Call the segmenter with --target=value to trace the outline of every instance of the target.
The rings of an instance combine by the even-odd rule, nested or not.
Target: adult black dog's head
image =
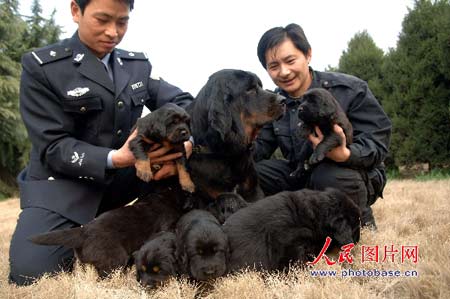
[[[228,239],[217,219],[209,212],[202,210],[193,210],[181,217],[177,225],[176,231],[177,237],[177,257],[180,268],[182,272],[187,274],[194,279],[202,281],[216,278],[226,273],[229,253]]]
[[[334,119],[338,108],[339,110],[339,105],[336,100],[330,92],[325,89],[321,88],[314,88],[309,90],[303,95],[301,99],[301,103],[298,108],[298,115],[300,119],[307,123],[312,124],[316,124],[322,119]]]
[[[161,285],[170,278],[177,275],[177,264],[175,255],[176,241],[175,233],[170,232],[160,232],[147,242],[137,251],[133,253],[133,256],[136,268],[137,279],[143,286],[152,288]]]
[[[231,143],[246,146],[252,142],[263,125],[272,121],[280,117],[284,111],[283,102],[284,98],[274,93],[262,89],[262,84],[259,78],[255,74],[246,71],[229,69],[224,69],[211,75],[205,86],[200,91],[195,100],[191,115],[193,119],[192,128],[194,139],[203,145],[207,145],[215,151],[223,150],[223,145]]]
[[[137,121],[138,134],[156,143],[162,143],[166,142],[172,144],[180,144],[189,139],[190,135],[190,115],[182,108],[172,103],[168,103],[160,108],[142,118]]]

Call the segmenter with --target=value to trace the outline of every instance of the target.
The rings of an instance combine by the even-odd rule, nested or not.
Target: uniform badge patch
[[[133,90],[137,89],[144,86],[142,81],[140,81],[138,82],[131,85],[131,86]]]
[[[85,54],[83,53],[84,54],[79,53],[79,55],[78,53],[74,59],[76,62],[80,62],[84,57]]]
[[[74,152],[71,158],[72,159],[71,162],[73,164],[77,163],[80,166],[82,166],[83,160],[85,156],[85,153],[79,154],[76,152]]]
[[[87,87],[78,87],[72,90],[67,91],[67,94],[68,96],[79,97],[87,93],[90,89]]]

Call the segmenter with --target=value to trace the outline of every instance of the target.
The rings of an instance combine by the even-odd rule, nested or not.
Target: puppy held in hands
[[[225,274],[227,270],[227,262],[229,253],[228,240],[218,220],[208,211],[195,209],[182,216],[178,222],[176,228],[176,234],[177,242],[176,247],[177,257],[180,273],[189,275],[192,278],[201,281],[213,279]]]
[[[137,176],[145,182],[149,182],[153,177],[153,173],[151,167],[151,162],[147,152],[154,143],[160,144],[164,147],[171,147],[173,152],[181,152],[185,154],[184,142],[190,139],[190,118],[187,112],[182,108],[172,103],[168,103],[160,108],[146,115],[145,117],[138,119],[135,126],[137,130],[137,136],[130,141],[129,146],[136,159],[135,167]],[[177,169],[180,183],[183,189],[191,193],[195,191],[195,187],[186,169],[186,157],[184,156],[176,160]]]
[[[298,134],[304,138],[308,138],[309,134],[315,134],[315,126],[319,127],[324,136],[323,140],[319,143],[313,152],[309,160],[310,165],[316,164],[324,159],[327,153],[336,147],[341,145],[342,141],[339,135],[335,133],[333,128],[335,124],[339,125],[343,130],[346,137],[346,143],[351,145],[353,138],[353,131],[352,126],[345,113],[338,102],[328,90],[321,88],[314,88],[307,91],[300,100],[300,104],[298,108],[298,116],[300,120]],[[304,165],[299,165],[300,169]]]
[[[133,253],[136,270],[137,279],[141,284],[143,286],[153,288],[159,286],[172,277],[176,276],[178,272],[177,269],[177,263],[175,255],[176,243],[176,237],[174,233],[164,231],[155,235],[149,240],[137,251]]]

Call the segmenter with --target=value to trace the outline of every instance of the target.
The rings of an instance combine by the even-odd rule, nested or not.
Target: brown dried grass
[[[419,277],[355,277],[349,278],[339,277],[313,277],[309,270],[292,269],[287,273],[259,273],[247,271],[218,279],[213,285],[205,286],[195,285],[185,280],[171,280],[165,287],[149,292],[141,288],[135,280],[134,271],[124,274],[117,272],[108,279],[100,281],[91,267],[84,270],[78,268],[72,273],[63,273],[53,277],[45,277],[29,287],[18,287],[8,284],[7,277],[9,269],[8,260],[9,243],[19,211],[17,198],[0,202],[0,298],[140,298],[194,298],[200,296],[210,298],[340,298],[450,298],[450,180],[444,180],[420,182],[409,180],[388,182],[384,197],[373,206],[379,230],[375,233],[364,230],[360,242],[352,251],[354,258],[353,264],[344,263],[328,266],[322,261],[313,269],[335,270],[339,273],[348,268],[355,270],[414,270],[418,272]],[[419,260],[416,264],[409,261],[403,263],[397,262],[361,263],[361,246],[390,246],[392,243],[397,250],[403,245],[417,245],[419,249]]]

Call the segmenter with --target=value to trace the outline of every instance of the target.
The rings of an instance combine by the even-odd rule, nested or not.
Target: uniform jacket
[[[94,218],[104,191],[115,170],[106,170],[107,156],[111,150],[120,148],[125,142],[133,125],[141,114],[144,105],[153,110],[168,102],[172,102],[184,107],[191,102],[192,96],[160,79],[151,79],[152,67],[147,58],[143,53],[115,49],[111,54],[110,63],[113,72],[114,83],[110,78],[102,62],[83,45],[75,32],[73,37],[24,55],[22,59],[23,68],[20,89],[20,111],[32,144],[30,160],[28,165],[18,178],[22,208],[31,207],[40,207],[54,211],[78,223],[85,223]]]
[[[351,151],[351,155],[348,161],[341,163],[355,169],[363,169],[370,170],[381,164],[387,156],[391,133],[391,122],[377,100],[369,89],[367,83],[353,76],[340,73],[312,71],[313,79],[310,88],[324,88],[331,92],[343,108],[353,127],[353,143],[348,146]],[[310,143],[305,139],[300,137],[296,134],[297,126],[299,122],[297,110],[300,101],[291,98],[283,91],[278,91],[286,97],[286,113],[282,118],[264,127],[260,132],[256,141],[255,150],[255,160],[268,159],[279,146],[284,157],[295,167],[310,157],[300,155],[306,152],[301,150],[305,142]]]

